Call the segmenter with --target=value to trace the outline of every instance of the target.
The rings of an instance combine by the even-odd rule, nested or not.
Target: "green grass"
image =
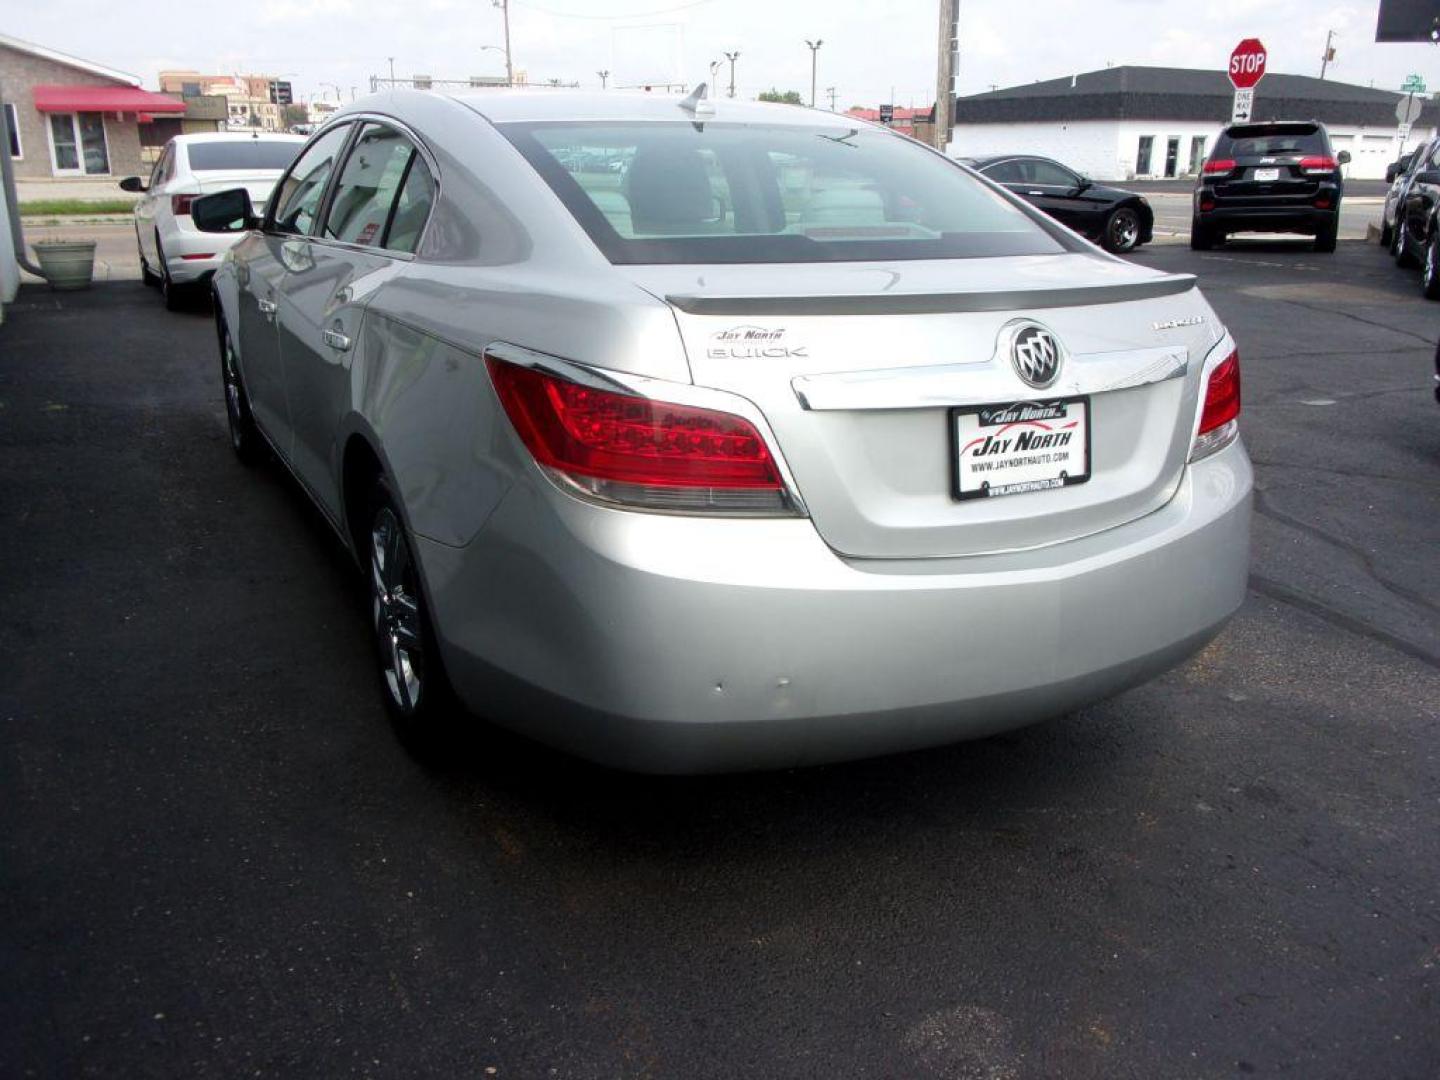
[[[90,201],[75,199],[52,199],[34,200],[20,203],[19,210],[22,217],[47,216],[76,216],[129,214],[134,209],[135,200],[116,198],[96,201]]]

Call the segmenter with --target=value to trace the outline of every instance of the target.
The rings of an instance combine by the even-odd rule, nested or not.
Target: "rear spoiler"
[[[1108,304],[1149,299],[1184,293],[1196,286],[1196,276],[1188,274],[1174,274],[1140,282],[1044,289],[900,294],[885,293],[764,296],[697,294],[666,294],[666,302],[689,314],[751,316],[792,315],[911,314],[980,312],[1043,309]]]

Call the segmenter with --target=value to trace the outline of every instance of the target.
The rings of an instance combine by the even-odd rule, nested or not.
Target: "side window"
[[[401,188],[405,183],[416,153],[411,143],[395,129],[381,124],[367,124],[348,156],[339,177],[322,236],[351,244],[381,247],[385,238],[385,230]]]
[[[314,222],[326,185],[352,125],[342,124],[328,130],[306,148],[280,183],[272,202],[273,212],[272,227],[286,233],[308,234]]]
[[[174,144],[167,144],[155,164],[149,181],[148,188],[153,190],[165,182],[166,178],[167,163],[174,153]]]
[[[1012,160],[999,163],[985,170],[984,174],[991,179],[999,183],[1023,183],[1022,171],[1019,163]]]
[[[410,168],[400,192],[384,242],[384,247],[390,250],[414,253],[435,198],[435,184],[423,157],[416,152],[412,158]]]
[[[1429,157],[1429,163],[1427,168],[1432,169],[1440,168],[1440,142],[1437,142]]]
[[[1030,182],[1042,185],[1064,187],[1075,187],[1078,183],[1078,178],[1068,170],[1053,162],[1037,159],[1029,161]]]

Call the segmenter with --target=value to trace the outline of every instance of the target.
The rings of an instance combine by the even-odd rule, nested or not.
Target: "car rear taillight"
[[[180,194],[171,196],[171,207],[173,215],[188,215],[191,209],[191,205],[198,196],[194,194]]]
[[[1214,159],[1203,163],[1203,175],[1227,174],[1234,171],[1238,163],[1233,159]]]
[[[655,510],[782,515],[796,514],[795,502],[763,437],[748,419],[731,413],[591,386],[487,355],[487,366],[502,406],[524,445],[538,463],[561,487],[580,495],[627,506]]]
[[[1306,175],[1323,175],[1331,173],[1338,167],[1336,158],[1329,156],[1308,156],[1301,159],[1299,166],[1302,173]]]
[[[1241,382],[1238,350],[1233,350],[1210,371],[1205,383],[1198,426],[1190,457],[1192,462],[1215,452],[1234,440],[1238,431],[1238,418],[1241,407]]]

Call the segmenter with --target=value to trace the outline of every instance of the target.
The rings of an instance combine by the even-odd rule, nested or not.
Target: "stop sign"
[[[1266,49],[1258,39],[1250,38],[1241,41],[1235,48],[1230,57],[1228,73],[1231,82],[1236,89],[1253,89],[1266,73]]]

